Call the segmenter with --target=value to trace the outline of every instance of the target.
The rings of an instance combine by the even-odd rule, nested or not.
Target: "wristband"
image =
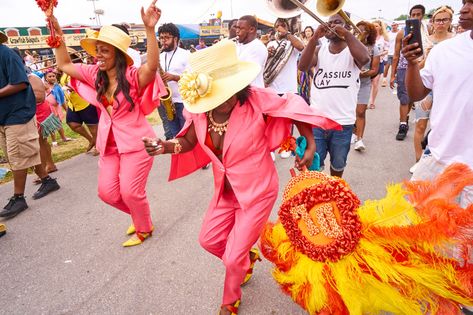
[[[179,139],[174,138],[174,139],[169,140],[169,142],[174,143],[174,150],[173,154],[179,154],[182,150],[182,146],[178,140]]]

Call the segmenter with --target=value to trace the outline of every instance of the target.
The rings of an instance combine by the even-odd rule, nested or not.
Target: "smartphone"
[[[422,35],[421,30],[421,23],[422,22],[417,19],[410,19],[406,20],[405,32],[405,36],[406,36],[411,33],[412,35],[407,44],[411,44],[418,43],[418,48],[420,48],[419,56],[423,55]]]

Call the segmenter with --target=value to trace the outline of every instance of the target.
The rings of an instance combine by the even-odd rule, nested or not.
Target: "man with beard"
[[[160,55],[160,65],[163,72],[160,76],[172,91],[172,98],[175,108],[175,116],[173,120],[168,119],[164,106],[159,106],[158,109],[159,114],[162,120],[166,139],[171,139],[175,137],[184,125],[185,121],[183,114],[183,105],[181,95],[179,94],[178,83],[180,76],[188,66],[188,60],[190,53],[178,46],[180,38],[180,32],[176,25],[172,23],[166,23],[158,28],[159,39],[162,48],[162,52]]]
[[[316,145],[316,150],[320,157],[321,167],[325,166],[324,161],[328,152],[330,156],[330,172],[332,176],[342,177],[346,165],[353,128],[356,118],[357,97],[360,85],[359,77],[361,68],[370,61],[370,56],[366,47],[349,31],[350,27],[339,14],[331,16],[327,24],[332,29],[331,33],[323,26],[319,26],[303,51],[298,65],[299,71],[306,71],[315,66],[315,74],[313,79],[310,106],[315,108],[331,119],[342,125],[343,130],[324,130],[320,128],[313,128]],[[329,40],[328,44],[319,45],[319,39],[325,36]]]
[[[250,84],[257,87],[264,88],[263,71],[268,56],[268,52],[265,46],[257,37],[257,30],[258,24],[256,18],[249,15],[245,15],[238,20],[236,26],[236,32],[239,44],[237,47],[238,58],[243,61],[253,62],[258,64],[261,68],[261,70],[256,79]]]

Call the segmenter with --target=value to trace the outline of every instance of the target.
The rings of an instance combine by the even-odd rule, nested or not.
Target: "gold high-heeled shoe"
[[[126,232],[127,235],[131,235],[135,233],[136,231],[134,224],[131,224],[128,228]]]
[[[222,309],[224,309],[230,312],[231,315],[236,315],[238,314],[238,310],[240,303],[240,299],[238,300],[232,304],[226,304],[222,305],[220,311],[219,310],[219,315],[223,314],[222,313]]]
[[[256,261],[261,261],[261,259],[259,251],[257,248],[252,248],[250,251],[250,266],[248,270],[244,280],[241,285],[245,285],[252,277],[254,265],[255,265]],[[251,258],[251,254],[253,254],[253,258]]]

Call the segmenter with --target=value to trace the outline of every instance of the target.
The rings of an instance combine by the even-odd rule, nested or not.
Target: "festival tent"
[[[182,40],[187,40],[198,39],[199,37],[199,25],[195,24],[178,24],[177,27],[179,28],[181,41]]]

